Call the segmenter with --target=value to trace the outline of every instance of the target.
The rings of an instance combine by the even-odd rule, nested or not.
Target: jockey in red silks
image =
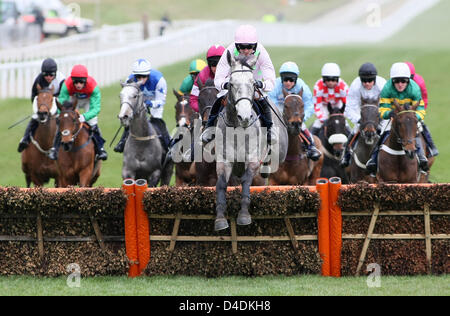
[[[424,102],[425,109],[427,109],[428,103],[428,94],[424,78],[420,75],[416,73],[415,66],[410,62],[405,62],[408,66],[411,72],[411,79],[415,81],[420,88],[422,96],[422,99]],[[438,150],[435,145],[430,132],[428,128],[422,120],[422,134],[427,144],[431,156],[436,156],[439,154]]]
[[[217,65],[221,57],[225,50],[223,46],[217,44],[212,46],[208,50],[206,56],[208,66],[203,68],[195,79],[191,92],[190,97],[190,106],[194,111],[199,112],[198,100],[199,92],[200,92],[198,84],[198,79],[204,84],[209,79],[214,80],[215,76],[216,70]]]

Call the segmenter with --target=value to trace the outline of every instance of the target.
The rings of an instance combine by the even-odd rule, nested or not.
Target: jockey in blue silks
[[[302,124],[302,133],[308,140],[309,144],[305,144],[308,158],[316,162],[320,158],[321,154],[314,145],[314,140],[306,126],[305,122],[313,115],[314,111],[313,97],[310,89],[306,83],[302,79],[298,77],[300,73],[297,63],[288,61],[282,64],[280,68],[280,77],[276,79],[275,86],[273,90],[268,95],[274,104],[276,104],[281,112],[283,113],[285,96],[283,90],[289,94],[298,94],[303,88],[302,98],[304,105],[304,118]]]
[[[151,115],[150,121],[156,130],[157,134],[161,136],[161,142],[164,148],[167,152],[170,141],[170,136],[165,123],[163,120],[163,111],[166,100],[167,88],[167,84],[161,72],[151,68],[151,65],[149,61],[145,59],[138,59],[133,63],[132,70],[132,74],[127,78],[127,83],[138,82],[142,85],[140,88],[143,93],[143,98],[148,110]],[[126,140],[130,132],[126,128],[119,142],[114,149],[115,152],[123,152]]]

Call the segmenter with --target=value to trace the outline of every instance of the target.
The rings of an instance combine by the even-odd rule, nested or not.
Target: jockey
[[[327,107],[329,102],[332,108],[342,108],[346,103],[346,99],[348,91],[348,86],[344,80],[340,78],[341,74],[340,67],[335,63],[326,63],[322,68],[321,72],[322,78],[317,81],[314,86],[313,98],[315,115],[316,115],[317,119],[312,126],[312,133],[317,136],[323,124],[328,118],[329,115]]]
[[[394,113],[393,110],[393,105],[395,100],[400,104],[420,102],[419,106],[416,110],[416,115],[420,123],[423,120],[426,113],[419,86],[412,80],[410,80],[411,74],[409,67],[404,63],[396,63],[392,65],[390,72],[390,79],[386,84],[383,89],[380,96],[380,106],[379,108],[381,119],[390,119]],[[379,148],[384,142],[389,134],[387,130],[381,137],[371,157],[366,164],[367,171],[374,177],[377,170],[377,161]],[[428,162],[423,149],[422,144],[418,136],[416,138],[416,151],[419,161],[419,167],[424,171],[428,171]]]
[[[141,86],[140,88],[144,96],[144,101],[151,116],[150,121],[156,130],[157,134],[161,135],[161,142],[164,148],[167,152],[170,140],[170,136],[165,123],[162,118],[164,107],[166,100],[167,88],[167,84],[161,72],[155,69],[152,69],[149,61],[145,59],[139,59],[133,63],[132,72],[127,81],[128,83],[135,82],[139,82]],[[129,130],[126,128],[119,142],[114,149],[115,152],[123,152],[127,138],[129,134]]]
[[[283,113],[285,96],[284,97],[283,89],[290,94],[298,94],[302,89],[303,91],[302,97],[304,104],[304,117],[302,121],[302,133],[307,139],[309,143],[306,147],[307,153],[307,157],[316,162],[320,158],[321,154],[314,145],[314,139],[307,128],[305,123],[312,115],[314,111],[311,89],[308,86],[302,79],[298,77],[300,72],[296,63],[288,61],[282,64],[279,71],[280,73],[280,77],[276,79],[275,87],[268,95],[273,103],[277,105],[281,112]]]
[[[351,120],[354,126],[353,130],[348,139],[350,140],[347,144],[344,155],[341,162],[341,167],[348,167],[350,163],[353,146],[354,146],[359,135],[359,124],[361,112],[361,104],[363,99],[368,100],[379,100],[380,94],[386,82],[384,78],[377,75],[377,68],[371,63],[364,63],[359,69],[359,76],[354,80],[350,86],[347,98],[347,103],[344,115]]]
[[[189,75],[185,77],[185,78],[182,83],[178,92],[181,94],[185,94],[186,95],[190,94],[194,84],[194,81],[197,76],[207,65],[204,61],[200,59],[195,59],[197,60],[193,60],[190,64],[189,71]]]
[[[49,58],[43,61],[41,68],[41,72],[36,78],[32,86],[31,101],[33,105],[38,94],[38,84],[41,89],[50,88],[48,89],[53,89],[53,94],[56,98],[59,94],[65,79],[65,77],[62,73],[57,70],[57,64],[53,59]],[[22,152],[26,148],[27,148],[32,136],[36,130],[39,124],[37,113],[34,113],[27,127],[24,135],[19,144],[18,152]]]
[[[197,80],[201,80],[202,83],[206,83],[207,80],[210,79],[214,80],[217,67],[217,65],[221,57],[225,50],[224,46],[216,45],[212,45],[208,50],[206,55],[207,59],[208,66],[203,69],[196,78],[191,92],[190,99],[190,106],[194,111],[199,112],[198,98],[200,90],[199,89]]]
[[[235,41],[227,47],[226,51],[222,55],[217,66],[214,82],[216,87],[219,91],[218,98],[214,104],[204,131],[202,135],[202,142],[207,143],[214,138],[212,128],[221,108],[221,102],[227,91],[231,68],[227,60],[227,50],[233,56],[237,57],[241,54],[248,56],[252,54],[256,55],[258,58],[255,66],[253,72],[256,82],[255,87],[260,89],[267,93],[271,91],[274,87],[276,78],[274,67],[267,51],[261,43],[258,43],[257,33],[255,27],[251,25],[240,25],[235,32]],[[270,106],[266,97],[262,97],[253,103],[260,107],[262,126],[267,127],[267,143],[269,146],[276,141],[274,136],[271,131],[272,123],[273,125]]]
[[[428,103],[428,94],[426,86],[423,77],[416,73],[415,71],[415,67],[412,63],[408,62],[406,62],[406,63],[410,69],[411,73],[411,79],[415,81],[419,86],[422,94],[422,98],[424,102],[425,106],[425,109],[427,109]],[[423,129],[422,134],[428,146],[430,153],[431,157],[436,156],[439,154],[438,150],[435,145],[430,132],[428,128],[422,120],[422,125]]]
[[[96,82],[92,77],[88,75],[88,71],[86,67],[82,65],[75,65],[72,70],[70,78],[67,79],[61,89],[58,101],[62,104],[67,101],[74,98],[78,99],[77,106],[78,109],[84,109],[85,111],[80,117],[81,124],[85,122],[90,126],[95,146],[95,150],[97,155],[97,159],[102,160],[107,160],[107,153],[103,147],[105,141],[102,137],[98,124],[98,118],[101,108],[101,92]],[[55,139],[53,147],[50,149],[49,158],[53,160],[57,160],[60,141],[61,133],[57,133]]]

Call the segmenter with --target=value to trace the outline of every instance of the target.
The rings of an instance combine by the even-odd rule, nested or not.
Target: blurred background
[[[333,61],[340,65],[343,78],[349,85],[357,75],[360,64],[373,61],[382,77],[388,78],[391,65],[399,61],[410,61],[415,64],[417,72],[425,78],[429,95],[429,106],[425,120],[431,131],[440,152],[431,171],[431,181],[436,182],[450,182],[450,172],[446,167],[450,161],[450,145],[446,142],[449,104],[450,38],[446,33],[450,26],[447,15],[450,10],[450,1],[428,0],[271,0],[90,0],[0,0],[0,137],[3,151],[0,157],[0,185],[25,186],[17,145],[24,132],[26,122],[10,130],[8,126],[32,113],[30,98],[33,81],[40,71],[42,60],[48,57],[55,58],[61,71],[68,77],[73,64],[84,63],[100,85],[102,93],[102,110],[99,124],[109,145],[119,125],[118,119],[120,82],[130,73],[132,62],[138,58],[148,58],[154,67],[162,72],[168,83],[168,92],[164,118],[171,132],[175,128],[174,115],[175,98],[171,89],[178,90],[188,71],[190,60],[197,58],[205,59],[206,48],[217,43],[225,46],[233,41],[234,31],[239,24],[248,23],[256,25],[260,42],[268,49],[277,72],[282,63],[289,60],[296,62],[300,68],[300,77],[312,88],[319,77],[322,64]],[[122,155],[113,152],[112,147],[108,147],[109,159],[104,163],[101,177],[96,185],[115,188],[121,184],[121,169]]]

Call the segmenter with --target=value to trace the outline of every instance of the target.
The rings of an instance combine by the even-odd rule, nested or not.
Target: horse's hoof
[[[228,222],[225,218],[220,218],[215,220],[215,231],[223,230],[228,228],[229,227]]]
[[[252,221],[251,220],[251,216],[249,214],[245,214],[243,215],[239,214],[237,218],[236,224],[241,226],[250,225]]]

